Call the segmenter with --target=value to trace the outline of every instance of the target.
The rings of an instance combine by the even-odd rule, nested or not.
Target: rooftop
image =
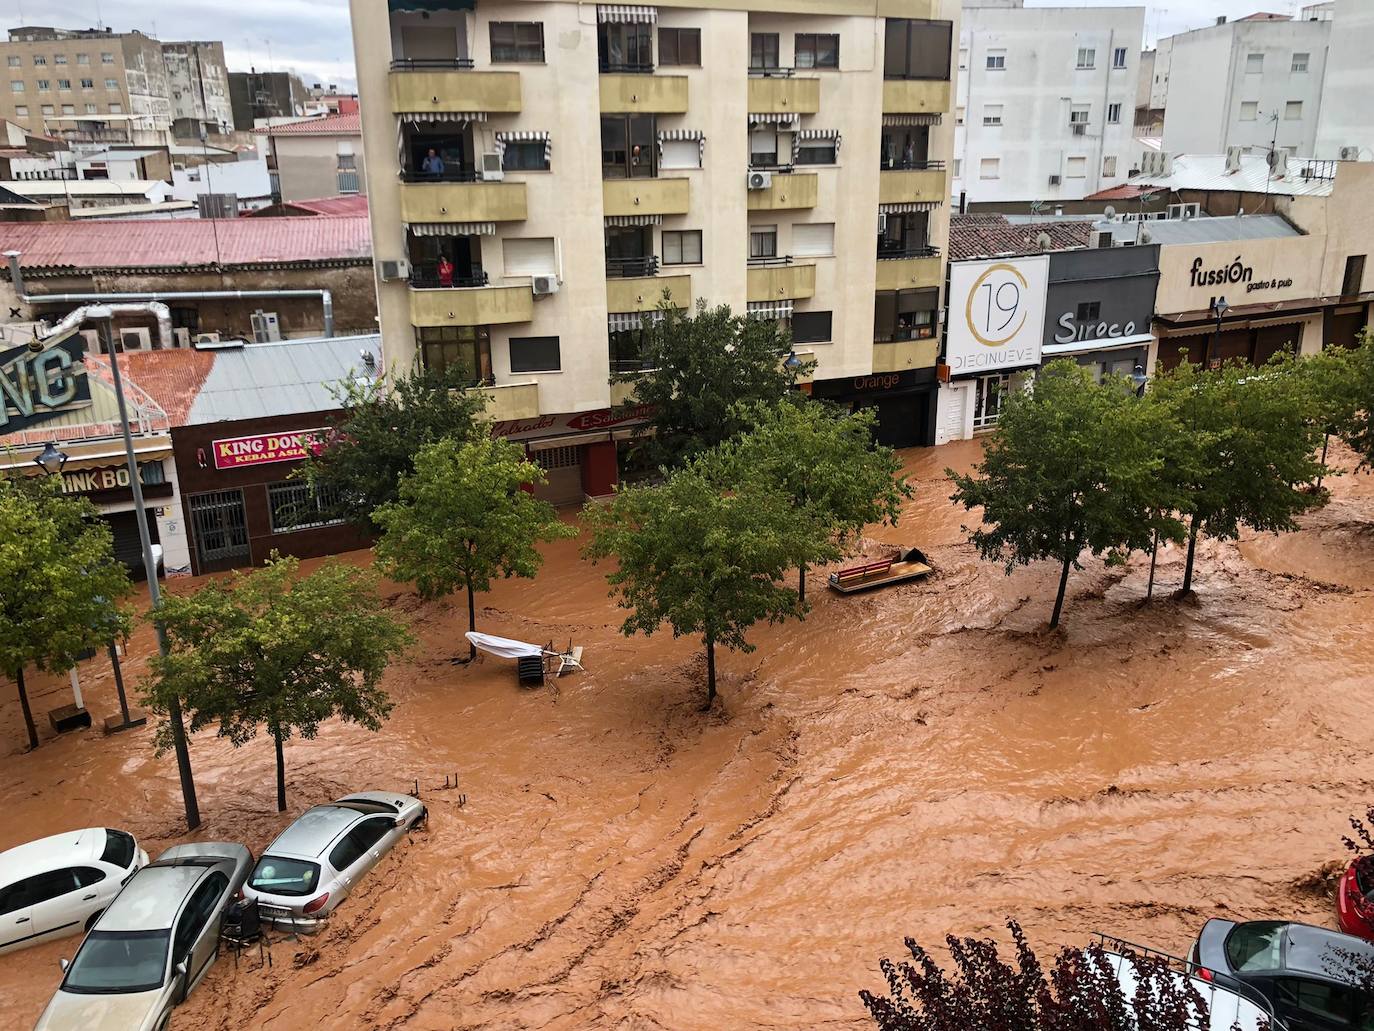
[[[108,196],[113,195],[146,197],[149,192],[157,188],[169,189],[170,185],[161,180],[112,180],[108,179],[86,180],[56,179],[36,179],[32,180],[16,180],[0,182],[0,186],[30,198],[60,198],[68,195],[79,196]]]
[[[1048,220],[1016,225],[1000,213],[953,214],[950,221],[949,260],[967,260],[987,257],[1038,253],[1086,246],[1092,229],[1092,222],[1076,220]],[[1050,237],[1050,245],[1042,248],[1038,241],[1042,233]]]
[[[248,214],[252,217],[269,217],[286,212],[297,215],[368,215],[368,200],[365,194],[344,195],[323,198],[287,201]]]
[[[1287,174],[1278,178],[1271,174],[1267,153],[1250,154],[1241,154],[1239,167],[1227,172],[1227,156],[1223,154],[1180,154],[1173,157],[1171,173],[1167,175],[1142,174],[1132,177],[1127,186],[1152,186],[1177,191],[1181,190],[1267,194],[1285,196],[1329,196],[1333,191],[1337,162],[1289,158]]]
[[[1247,215],[1240,216],[1200,217],[1184,219],[1164,219],[1141,222],[1098,223],[1098,228],[1111,228],[1114,237],[1123,240],[1134,240],[1138,231],[1142,229],[1149,234],[1149,242],[1162,245],[1199,244],[1267,238],[1299,237],[1302,233],[1280,215]]]
[[[287,135],[361,135],[360,116],[356,111],[352,113],[331,115],[254,129],[254,133],[266,135],[270,133],[273,137]]]

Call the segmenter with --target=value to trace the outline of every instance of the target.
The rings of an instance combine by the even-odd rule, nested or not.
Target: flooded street
[[[464,666],[465,600],[425,605],[399,585],[385,589],[421,643],[385,680],[397,709],[380,734],[328,724],[316,740],[286,744],[288,814],[275,814],[271,741],[261,737],[238,751],[206,734],[191,741],[204,824],[195,840],[242,840],[257,854],[297,811],[359,788],[421,789],[431,825],[386,858],[314,939],[274,941],[271,969],[225,955],[172,1021],[177,1031],[252,1028],[867,1028],[857,989],[881,987],[877,958],[898,953],[907,934],[933,945],[946,933],[995,933],[1012,914],[1039,945],[1082,944],[1093,928],[1181,952],[1208,916],[1296,918],[1330,925],[1335,914],[1317,873],[1340,855],[1347,816],[1374,801],[1374,771],[1364,730],[1374,698],[1374,475],[1333,478],[1333,500],[1294,534],[1200,543],[1195,600],[1174,601],[1184,555],[1162,550],[1155,601],[1143,605],[1148,555],[1115,569],[1094,561],[1072,576],[1062,631],[1044,632],[1059,569],[1042,563],[1007,577],[968,546],[942,469],[970,467],[978,449],[971,441],[908,454],[916,495],[898,527],[874,531],[875,540],[924,548],[938,571],[930,581],[845,597],[808,584],[815,609],[805,622],[754,630],[755,654],[721,654],[721,702],[703,716],[704,664],[697,641],[623,637],[600,570],[578,559],[579,541],[555,543],[536,581],[507,581],[479,601],[479,630],[526,640],[584,645],[587,671],[534,691],[517,688],[513,663],[490,658]],[[94,730],[52,739],[26,756],[14,686],[5,683],[0,711],[0,849],[69,827],[106,824],[130,829],[152,854],[183,838],[174,761],[153,755],[150,727],[107,739]],[[0,958],[0,1005],[9,1027],[28,1028],[55,987],[75,937]],[[82,666],[88,704],[98,721],[117,708],[104,656]],[[30,678],[36,717],[71,698],[65,677]],[[146,628],[134,639],[125,679],[137,684],[154,641]]]

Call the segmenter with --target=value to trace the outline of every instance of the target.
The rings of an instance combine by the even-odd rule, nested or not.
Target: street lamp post
[[[1152,598],[1156,570],[1159,539],[1159,530],[1156,526],[1153,536],[1150,567],[1147,590],[1147,600]],[[1143,366],[1137,362],[1134,368],[1131,378],[1137,398],[1143,398],[1148,381],[1148,376]]]
[[[1223,317],[1230,307],[1224,296],[1219,296],[1212,301],[1211,309],[1215,317],[1215,332],[1209,339],[1204,357],[1203,368],[1208,369],[1211,365],[1212,342],[1219,343]]]

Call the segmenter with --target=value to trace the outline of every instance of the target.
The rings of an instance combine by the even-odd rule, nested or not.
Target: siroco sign
[[[27,345],[0,352],[0,432],[14,432],[56,417],[69,410],[89,405],[91,400],[90,387],[83,358],[85,340],[75,335],[42,351],[34,352]]]
[[[955,376],[1040,364],[1048,273],[1048,255],[1037,256],[981,262],[959,262],[951,265],[946,351],[946,361]]]
[[[311,429],[225,439],[213,441],[212,446],[216,470],[234,469],[266,464],[299,460],[305,458],[322,434],[327,431],[323,428]]]

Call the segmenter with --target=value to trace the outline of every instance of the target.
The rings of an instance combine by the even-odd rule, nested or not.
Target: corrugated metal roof
[[[1124,224],[1138,226],[1148,233],[1152,242],[1163,245],[1195,244],[1268,238],[1293,237],[1303,235],[1280,215],[1250,215],[1160,220]],[[1121,227],[1114,224],[1112,228],[1115,235]]]
[[[332,115],[254,129],[255,134],[276,136],[287,135],[360,135],[360,114],[355,113]]]
[[[170,188],[169,184],[159,180],[17,180],[0,182],[0,186],[27,197],[46,197],[72,195],[130,195],[145,196],[155,188]]]
[[[1172,174],[1165,176],[1141,174],[1131,178],[1128,185],[1137,186],[1150,185],[1177,191],[1181,190],[1254,193],[1284,196],[1330,196],[1334,187],[1335,162],[1289,159],[1288,174],[1281,178],[1272,178],[1266,154],[1243,154],[1237,171],[1227,172],[1227,155],[1179,154],[1172,159]]]

